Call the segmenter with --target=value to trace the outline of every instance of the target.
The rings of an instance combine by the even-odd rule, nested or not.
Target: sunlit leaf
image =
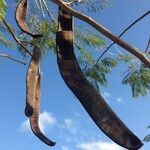
[[[5,0],[0,0],[0,20],[4,18],[6,14],[6,9],[7,5]]]
[[[93,58],[84,48],[85,47],[82,47],[77,44],[75,44],[75,45],[79,51],[80,51],[82,56],[86,58],[89,62],[93,64],[95,62]]]
[[[148,90],[150,90],[150,70],[149,68],[141,67],[138,71],[137,69],[135,70],[130,70],[125,76],[122,81],[123,84],[126,84],[130,86],[132,91],[132,96],[135,97],[139,97],[140,95],[143,96],[147,95]]]

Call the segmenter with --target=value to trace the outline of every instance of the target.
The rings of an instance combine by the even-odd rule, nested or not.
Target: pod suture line
[[[18,5],[16,9],[15,16],[16,21],[20,29],[24,32],[35,38],[39,38],[42,37],[42,34],[36,34],[31,32],[26,22],[26,18],[27,10],[28,0],[21,0]]]
[[[80,102],[87,112],[91,117],[96,124],[108,137],[121,146],[126,148],[130,150],[137,150],[143,145],[140,139],[130,131],[128,127],[124,124],[112,110],[101,95],[97,92],[84,76],[80,68],[74,53],[73,42],[73,33],[72,16],[67,13],[59,8],[59,15],[58,19],[59,27],[58,31],[56,35],[57,51],[57,61],[61,75],[66,84],[79,100]]]

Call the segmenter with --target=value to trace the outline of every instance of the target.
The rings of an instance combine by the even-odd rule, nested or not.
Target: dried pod
[[[16,9],[15,18],[18,25],[21,30],[26,33],[35,38],[38,38],[43,36],[40,34],[36,34],[31,32],[26,22],[27,8],[28,0],[21,0],[18,5]]]
[[[60,10],[58,23],[59,21],[59,28],[58,32],[56,36],[57,48],[57,61],[62,78],[70,89],[79,100],[80,102],[87,112],[91,117],[98,127],[111,139],[118,144],[130,150],[137,150],[143,145],[139,138],[130,131],[128,127],[124,124],[112,110],[101,95],[97,92],[84,76],[80,68],[74,53],[73,44],[73,36],[74,35],[69,32],[73,33],[72,28],[72,20],[72,16],[61,10]],[[65,23],[68,22],[70,23],[66,25],[63,23]],[[65,16],[66,18],[66,22],[65,21]],[[70,21],[67,20],[70,18]]]
[[[36,79],[39,73],[39,68],[41,56],[41,52],[39,48],[35,47],[34,50],[33,55],[31,59],[29,67],[27,72],[26,79],[26,100],[25,115],[28,117],[32,116],[33,112],[33,109],[35,101],[35,93],[36,83]]]
[[[40,108],[40,100],[41,90],[40,85],[41,81],[40,83],[41,78],[39,73],[38,76],[36,78],[36,84],[35,95],[35,99],[34,110],[33,115],[29,118],[30,122],[30,125],[33,132],[38,138],[46,144],[50,146],[54,146],[56,143],[47,138],[42,132],[39,126],[39,122]]]

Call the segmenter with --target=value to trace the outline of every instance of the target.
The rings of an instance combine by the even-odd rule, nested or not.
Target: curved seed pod
[[[38,38],[43,36],[40,34],[35,34],[31,32],[26,23],[26,19],[27,7],[28,0],[21,0],[16,9],[15,18],[18,25],[21,30],[26,33],[35,38]]]
[[[40,106],[40,97],[41,91],[40,86],[40,82],[41,78],[39,73],[38,76],[36,78],[36,83],[35,98],[34,111],[32,116],[29,118],[30,122],[30,125],[33,132],[38,138],[46,144],[50,146],[54,146],[56,143],[47,138],[41,131],[39,125],[38,121],[39,122]]]
[[[29,117],[33,114],[33,109],[35,101],[35,96],[36,80],[37,76],[39,73],[39,67],[41,55],[41,50],[40,52],[39,48],[35,47],[34,50],[33,55],[31,59],[29,67],[27,72],[26,79],[26,101],[25,114],[28,118]]]
[[[82,105],[91,117],[96,124],[108,137],[121,146],[126,148],[130,150],[136,150],[138,149],[143,145],[138,137],[131,132],[128,128],[118,117],[112,110],[102,97],[93,87],[84,76],[81,70],[74,54],[73,47],[73,36],[72,27],[69,27],[67,31],[67,29],[63,30],[65,21],[64,19],[62,23],[60,17],[62,16],[63,20],[67,14],[67,22],[68,20],[68,16],[70,16],[70,19],[72,23],[72,18],[69,14],[64,13],[64,15],[63,16],[63,11],[60,10],[58,23],[59,21],[59,31],[58,31],[56,36],[57,48],[57,61],[61,75],[67,85],[74,94],[79,100]]]

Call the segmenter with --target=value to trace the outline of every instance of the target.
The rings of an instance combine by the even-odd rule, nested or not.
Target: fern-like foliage
[[[76,27],[74,33],[74,43],[75,43],[74,45],[75,49],[79,51],[82,57],[80,57],[84,59],[82,60],[86,60],[90,65],[92,65],[96,62],[95,61],[93,57],[89,51],[87,50],[90,49],[90,52],[92,48],[93,50],[104,46],[105,44],[105,43],[104,39],[100,36],[94,33],[88,29],[84,29],[81,27]]]
[[[86,51],[84,47],[79,45],[75,43],[76,48],[80,51],[82,57],[86,59],[89,63],[94,64],[95,60],[94,62],[94,59],[90,53],[87,52],[89,51]],[[81,60],[81,57],[80,58]],[[83,58],[83,60],[84,60],[84,59]]]
[[[143,141],[146,142],[150,142],[150,134],[149,134],[145,137],[144,137]]]
[[[48,50],[52,50],[55,51],[56,44],[55,39],[55,34],[57,30],[57,23],[53,21],[54,22],[50,22],[43,20],[45,21],[41,21],[39,24],[39,25],[36,30],[40,32],[43,36],[40,40],[39,42],[39,40],[35,40],[34,43],[44,51],[42,52],[46,51],[45,52]]]
[[[101,61],[101,62],[98,63],[91,68],[89,67],[85,67],[85,69],[83,69],[84,74],[87,78],[94,86],[99,92],[99,90],[98,84],[100,84],[104,86],[108,85],[107,77],[106,77],[110,72],[111,74],[111,69],[117,65],[117,61],[115,59],[108,57],[107,58],[103,58]]]
[[[143,96],[147,95],[148,90],[150,90],[150,70],[149,68],[141,67],[141,69],[137,70],[132,70],[128,72],[130,73],[126,73],[128,74],[123,78],[122,82],[123,84],[127,84],[130,85],[130,86],[132,90],[132,96],[135,97],[139,97],[140,95]]]
[[[128,69],[125,73],[125,75],[123,79],[122,78],[122,83],[126,85],[129,85],[131,87],[132,95],[133,97],[138,98],[140,96],[146,96],[148,92],[150,89],[150,69],[146,67],[134,56],[130,54],[126,54],[124,55],[120,55],[118,56],[118,60],[121,62],[125,62],[127,64],[128,68]]]
[[[75,37],[75,41],[82,43],[85,47],[85,45],[92,47],[97,48],[105,45],[105,42],[103,38],[97,34],[94,34],[91,30],[83,28],[84,27],[77,27],[76,26],[74,35]]]
[[[6,9],[7,5],[5,0],[0,0],[0,20],[4,18],[6,14]]]
[[[150,134],[149,134],[145,136],[143,140],[145,142],[150,142]],[[149,129],[150,129],[150,126],[146,127]]]

